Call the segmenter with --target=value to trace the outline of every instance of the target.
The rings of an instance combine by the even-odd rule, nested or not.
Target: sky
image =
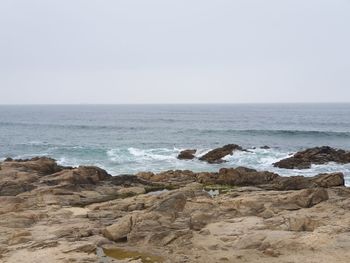
[[[244,103],[297,102],[350,102],[350,0],[153,0],[0,0],[0,104],[70,104],[91,103],[95,104],[144,103]]]

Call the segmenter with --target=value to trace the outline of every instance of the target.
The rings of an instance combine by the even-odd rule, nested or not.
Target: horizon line
[[[181,102],[177,102],[171,103],[167,102],[163,103],[110,103],[0,103],[0,106],[71,106],[80,106],[78,105],[85,106],[83,105],[90,106],[109,106],[136,105],[134,106],[141,105],[197,105],[232,105],[243,104],[247,105],[252,104],[261,104],[259,105],[266,104],[350,104],[350,100],[349,102],[184,102],[186,103]]]

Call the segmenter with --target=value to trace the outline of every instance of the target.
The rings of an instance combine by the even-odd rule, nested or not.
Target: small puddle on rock
[[[144,263],[161,263],[164,261],[162,257],[140,252],[122,249],[120,248],[114,248],[112,249],[105,249],[103,250],[106,256],[120,260],[129,259],[137,260],[139,259]]]

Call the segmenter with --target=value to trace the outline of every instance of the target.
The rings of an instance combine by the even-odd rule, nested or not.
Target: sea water
[[[313,165],[309,170],[292,170],[273,168],[273,163],[288,156],[292,153],[309,147],[325,145],[350,150],[350,104],[251,104],[191,105],[72,105],[0,106],[0,160],[7,157],[26,158],[37,156],[49,156],[57,159],[60,164],[72,166],[83,165],[98,165],[114,175],[123,174],[131,174],[141,171],[150,171],[157,172],[172,169],[187,169],[195,171],[216,171],[222,167],[231,167],[244,166],[262,170],[274,171],[282,175],[300,175],[311,176],[319,173],[339,171],[345,173],[348,185],[350,183],[350,166],[331,163],[323,165]],[[222,164],[209,164],[196,160],[177,160],[176,156],[180,150],[189,148],[198,149],[197,157],[212,149],[230,143],[234,143],[250,150],[250,152],[237,152],[225,158],[227,162]],[[271,149],[259,149],[266,144]]]

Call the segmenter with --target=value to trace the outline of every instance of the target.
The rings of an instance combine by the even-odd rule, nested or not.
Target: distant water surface
[[[265,169],[275,171],[283,175],[301,174],[306,175],[313,175],[320,172],[341,171],[350,177],[350,166],[333,164],[314,166],[310,169],[301,171],[272,168],[272,163],[287,156],[291,153],[309,147],[327,145],[350,150],[350,104],[225,104],[223,105],[66,105],[44,106],[0,106],[0,158],[10,157],[21,158],[46,155],[54,158],[64,165],[76,165],[85,164],[102,166],[114,175],[142,171],[159,171],[171,169],[188,169],[198,171],[215,171],[222,167],[247,166],[261,170]],[[191,148],[199,149],[198,156],[211,149],[229,143],[235,143],[247,148],[258,147],[251,153],[239,152],[226,158],[228,162],[220,165],[211,165],[196,161],[177,161],[176,156],[181,149]],[[264,150],[258,148],[266,144],[272,149]]]

